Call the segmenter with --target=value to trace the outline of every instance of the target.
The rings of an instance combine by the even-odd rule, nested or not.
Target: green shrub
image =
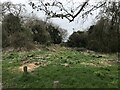
[[[86,47],[87,43],[87,37],[85,32],[84,32],[79,31],[75,32],[70,36],[68,40],[67,45],[71,47]]]

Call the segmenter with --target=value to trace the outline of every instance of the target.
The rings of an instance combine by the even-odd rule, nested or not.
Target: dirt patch
[[[28,72],[32,72],[33,71],[37,68],[41,66],[47,66],[48,64],[49,63],[41,62],[31,62],[33,63],[29,63],[23,64],[23,65],[19,67],[19,70],[23,72],[23,69],[26,65],[27,67]]]
[[[41,65],[35,65],[35,63],[28,63],[26,64],[25,64],[19,67],[19,70],[23,72],[23,67],[27,66],[28,73],[29,72],[34,71],[34,70],[40,66]]]

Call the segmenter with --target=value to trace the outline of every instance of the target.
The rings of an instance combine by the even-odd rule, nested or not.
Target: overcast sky
[[[59,26],[62,28],[66,29],[68,31],[69,35],[72,34],[73,30],[74,31],[82,30],[80,31],[85,30],[88,28],[90,28],[88,27],[96,22],[95,16],[99,13],[99,10],[96,11],[95,12],[94,10],[93,15],[88,16],[88,18],[87,18],[85,23],[84,20],[80,17],[78,15],[77,19],[76,17],[74,21],[70,23],[67,19],[63,19],[55,18],[50,19],[50,21]],[[30,13],[31,13],[33,9],[28,5],[28,0],[3,0],[0,2],[10,1],[15,4],[18,3],[22,3],[26,5],[27,12]],[[74,3],[74,8],[76,6],[83,1],[86,1],[84,0],[72,0],[74,1],[72,3],[70,2],[68,7],[67,5],[66,5],[68,8],[71,7],[72,4],[73,3]],[[34,11],[35,14],[40,18],[44,20],[45,20],[45,16],[44,18],[45,15],[41,12]],[[91,3],[95,3],[96,1],[100,1],[98,0],[91,0]],[[66,4],[65,2],[66,0],[60,0],[62,2]],[[71,1],[69,0],[68,0],[66,1]],[[48,1],[50,0],[46,0]]]

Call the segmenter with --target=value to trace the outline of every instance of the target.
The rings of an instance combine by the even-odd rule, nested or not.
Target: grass
[[[86,52],[80,52],[63,47],[57,46],[58,47],[49,47],[49,49],[43,50],[38,50],[27,52],[5,52],[1,55],[3,55],[2,70],[2,80],[3,88],[52,88],[53,86],[53,82],[55,81],[59,81],[60,83],[60,87],[63,88],[117,88],[118,86],[118,65],[115,63],[113,63],[117,60],[117,56],[116,55],[102,54],[95,54],[94,52],[94,55],[100,55],[104,56],[100,58],[95,57],[92,55]],[[29,74],[25,74],[18,69],[23,63],[23,61],[29,61],[29,63],[36,62],[50,62],[45,66],[41,66],[33,71],[28,73]],[[51,50],[54,48],[55,50],[56,51]],[[65,64],[68,64],[68,66],[65,66]]]

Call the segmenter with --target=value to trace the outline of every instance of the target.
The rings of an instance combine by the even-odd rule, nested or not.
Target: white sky
[[[62,19],[56,18],[50,19],[50,21],[56,24],[62,28],[67,29],[69,35],[72,34],[73,31],[82,30],[86,30],[84,29],[89,28],[89,26],[95,23],[95,15],[98,14],[98,10],[94,12],[92,16],[89,16],[87,20],[85,21],[87,22],[83,22],[82,18],[79,17],[79,16],[73,21],[75,22],[68,23],[70,22],[66,19]],[[28,5],[28,0],[3,0],[0,2],[10,1],[15,4],[18,3],[24,3],[26,6],[26,10],[27,8],[28,13],[32,12],[32,10],[31,6]],[[43,13],[39,12],[36,11],[35,14],[42,19],[45,19]],[[84,1],[86,0],[73,0],[75,4],[76,3],[78,4],[81,2],[79,1]],[[100,1],[98,0],[91,0],[91,4],[92,3],[96,1]],[[61,0],[59,1],[64,1],[65,2],[65,0]],[[71,0],[66,0],[66,1],[70,1]]]

